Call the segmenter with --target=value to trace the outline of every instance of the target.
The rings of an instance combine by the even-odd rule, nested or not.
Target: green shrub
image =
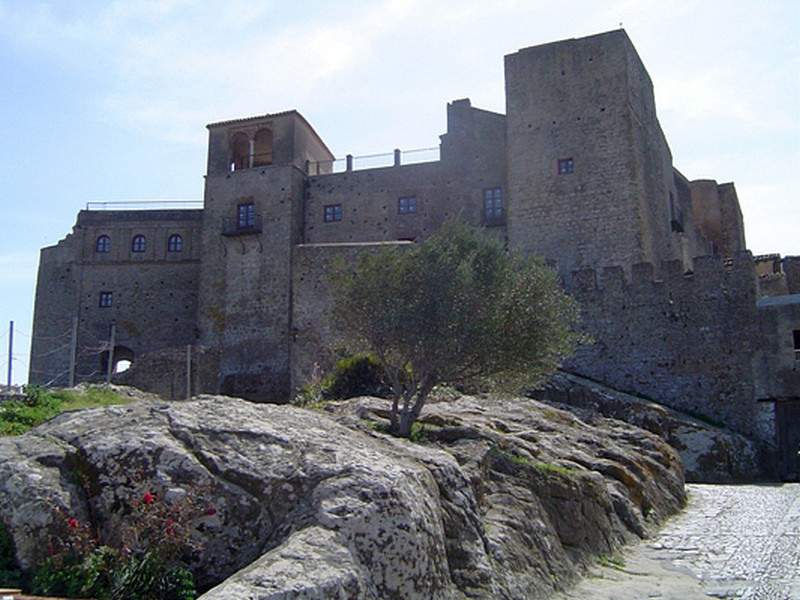
[[[22,574],[16,562],[15,553],[15,548],[13,540],[8,532],[5,524],[0,521],[0,584],[14,588],[21,587],[22,581]]]
[[[31,386],[26,389],[25,399],[7,401],[0,405],[0,435],[15,435],[23,433],[29,429],[48,420],[63,410],[63,403],[44,388],[37,386]]]
[[[385,398],[391,397],[391,389],[384,368],[375,356],[357,354],[340,360],[336,365],[333,373],[323,381],[323,397],[327,399],[343,399],[360,396],[375,396]]]
[[[72,389],[56,390],[50,390],[41,386],[27,386],[24,399],[8,401],[0,404],[0,435],[18,435],[52,418],[63,411],[90,407],[114,405],[129,402],[110,389],[99,387],[89,387],[82,391]]]

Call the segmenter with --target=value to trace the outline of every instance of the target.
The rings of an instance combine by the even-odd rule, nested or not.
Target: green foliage
[[[129,600],[133,599],[150,600],[193,600],[195,596],[194,582],[191,572],[184,568],[178,567],[168,567],[161,557],[155,552],[150,551],[141,557],[130,559],[116,574],[110,596],[112,600]]]
[[[27,387],[25,399],[6,401],[0,405],[0,435],[17,435],[23,433],[29,429],[50,419],[63,410],[63,403],[44,388],[36,386]]]
[[[577,304],[561,290],[555,273],[539,260],[506,250],[501,243],[476,229],[450,221],[423,244],[409,248],[391,247],[365,257],[352,272],[340,265],[332,277],[335,322],[353,352],[373,353],[384,367],[393,392],[392,426],[397,434],[408,436],[428,394],[436,384],[467,385],[487,390],[517,391],[542,380],[572,351],[578,340],[572,329],[578,318]]]
[[[343,399],[360,396],[390,397],[391,391],[383,366],[376,356],[357,354],[338,361],[332,374],[323,381],[323,394],[325,398],[334,399]]]
[[[98,387],[89,387],[82,391],[70,389],[58,390],[50,390],[41,386],[28,386],[26,391],[24,399],[8,401],[0,404],[0,435],[18,435],[52,418],[63,411],[91,407],[126,403],[128,400],[122,398],[116,393],[109,389]]]
[[[54,509],[55,519],[47,548],[47,558],[33,571],[30,592],[43,595],[101,599],[187,600],[195,597],[194,578],[186,566],[201,548],[191,534],[192,523],[199,518],[216,514],[216,510],[197,499],[205,494],[205,490],[197,490],[171,502],[162,500],[159,494],[147,492],[130,502],[124,518],[106,528],[103,536],[98,536],[91,525],[80,521],[59,508]],[[101,538],[115,542],[114,546],[101,544]]]
[[[575,474],[575,470],[567,467],[563,467],[552,463],[536,463],[532,466],[537,469],[544,472],[551,472],[556,473],[567,476]]]
[[[7,529],[6,525],[0,521],[0,584],[9,587],[20,587],[22,582],[22,574],[16,562],[14,542]]]
[[[313,408],[319,407],[329,400],[344,399],[360,396],[373,396],[387,398],[391,396],[391,388],[386,376],[383,366],[378,359],[371,355],[356,354],[342,359],[337,362],[333,372],[322,379],[318,366],[315,368],[309,383],[299,388],[298,392],[293,400],[295,405]]]

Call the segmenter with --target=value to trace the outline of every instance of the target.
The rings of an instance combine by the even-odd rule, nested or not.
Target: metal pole
[[[191,349],[192,347],[190,343],[186,348],[186,398],[187,400],[191,398],[191,391],[192,387],[191,382],[192,373],[191,364]]]
[[[110,341],[110,345],[108,355],[108,360],[106,382],[107,385],[110,384],[114,368],[114,357],[115,335],[115,324],[111,325]]]
[[[12,319],[9,326],[9,335],[8,358],[8,366],[7,383],[9,391],[11,390],[12,381],[13,353],[13,341],[14,323]]]
[[[77,341],[78,317],[74,317],[73,319],[71,339],[70,361],[69,380],[69,387],[75,387],[75,382],[76,361],[77,353]]]

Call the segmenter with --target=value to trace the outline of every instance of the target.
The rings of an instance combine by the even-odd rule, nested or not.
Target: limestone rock
[[[685,470],[686,481],[699,483],[743,483],[768,479],[773,473],[775,468],[770,458],[775,452],[764,444],[724,428],[669,408],[665,406],[614,390],[602,385],[571,374],[561,373],[549,382],[545,389],[534,394],[538,398],[577,409],[587,409],[607,417],[619,419],[660,435],[679,451]],[[584,419],[592,421],[588,413],[581,413]]]
[[[363,398],[329,405],[326,411],[258,404],[222,397],[208,397],[184,403],[141,403],[66,413],[20,437],[0,439],[0,513],[15,541],[20,563],[28,567],[41,559],[56,507],[109,533],[125,516],[127,507],[146,490],[155,492],[160,502],[199,493],[216,511],[194,523],[194,535],[203,547],[193,566],[205,598],[388,598],[545,597],[574,579],[586,563],[616,550],[623,542],[646,534],[684,504],[682,469],[676,453],[656,436],[617,421],[601,419],[590,425],[570,414],[527,399],[462,399],[430,405],[422,415],[428,442],[421,445],[379,433],[368,424],[385,419],[386,401]]]

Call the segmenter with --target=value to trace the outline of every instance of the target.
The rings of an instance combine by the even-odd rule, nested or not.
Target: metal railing
[[[227,236],[231,236],[262,233],[263,229],[263,219],[262,215],[255,214],[251,222],[241,221],[236,217],[230,218],[226,217],[222,219],[222,235]]]
[[[198,200],[156,199],[158,200],[133,200],[111,201],[92,201],[86,203],[86,211],[125,210],[154,210],[177,209],[196,209],[203,208],[203,200]]]
[[[344,158],[327,161],[307,162],[307,174],[313,176],[377,168],[381,168],[438,161],[440,157],[438,147],[404,150],[396,149],[392,152],[358,156],[348,155]]]

